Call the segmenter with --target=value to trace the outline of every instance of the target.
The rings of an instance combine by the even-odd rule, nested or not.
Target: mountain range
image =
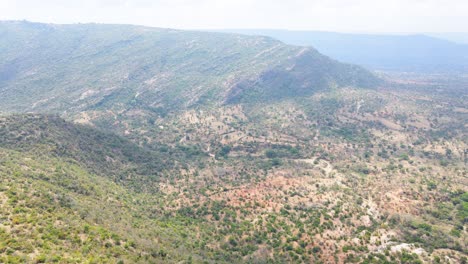
[[[128,105],[135,105],[144,110],[153,111],[162,108],[190,107],[200,103],[216,105],[240,101],[262,101],[273,100],[305,94],[335,86],[356,86],[369,87],[374,86],[379,82],[371,73],[358,66],[341,64],[318,53],[315,49],[289,46],[267,37],[253,37],[228,34],[193,32],[132,26],[87,24],[83,25],[52,25],[23,22],[1,22],[0,27],[0,110],[31,111],[51,110],[73,112],[86,110],[111,108],[120,111],[128,110]]]

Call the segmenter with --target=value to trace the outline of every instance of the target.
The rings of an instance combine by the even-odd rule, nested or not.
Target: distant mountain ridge
[[[317,48],[319,52],[343,62],[361,65],[373,70],[380,70],[404,72],[404,71],[426,73],[455,73],[466,72],[468,69],[468,45],[457,43],[427,35],[383,35],[361,34],[342,33],[313,31],[298,31],[251,29],[247,30],[241,29],[233,29],[231,30],[222,30],[222,32],[227,32],[251,35],[259,35],[268,36],[279,40],[291,45],[310,46]]]
[[[214,105],[236,101],[254,101],[277,100],[288,97],[309,95],[315,91],[336,86],[375,87],[379,80],[369,72],[358,66],[341,64],[309,48],[289,46],[267,37],[256,37],[232,34],[197,32],[152,28],[139,26],[92,24],[58,25],[11,21],[0,23],[0,111],[14,112],[35,111],[74,113],[89,110],[101,110],[124,111],[130,109],[153,111],[191,107],[201,104]]]
[[[425,33],[425,35],[426,35],[447,40],[453,42],[460,44],[468,44],[468,32],[462,33],[464,32],[458,32],[460,33],[455,32],[451,33]]]

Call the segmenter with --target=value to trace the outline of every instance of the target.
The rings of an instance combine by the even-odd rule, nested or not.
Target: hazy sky
[[[0,20],[28,20],[40,22],[63,23],[91,22],[136,24],[161,27],[192,29],[249,28],[260,28],[302,30],[323,30],[349,32],[468,32],[468,0],[78,0],[0,0]]]

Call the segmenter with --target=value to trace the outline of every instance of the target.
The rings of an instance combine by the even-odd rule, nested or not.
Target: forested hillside
[[[380,78],[358,66],[339,63],[310,48],[290,46],[270,38],[149,28],[136,26],[87,24],[58,25],[0,21],[0,263],[393,263],[467,263],[468,176],[467,166],[468,80],[464,75],[379,74]]]

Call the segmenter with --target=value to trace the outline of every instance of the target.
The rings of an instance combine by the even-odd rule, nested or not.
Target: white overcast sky
[[[0,0],[0,20],[28,20],[37,22],[60,23],[84,23],[88,22],[130,24],[187,29],[207,29],[250,28],[304,30],[318,30],[350,32],[468,32],[468,0],[78,0]]]

